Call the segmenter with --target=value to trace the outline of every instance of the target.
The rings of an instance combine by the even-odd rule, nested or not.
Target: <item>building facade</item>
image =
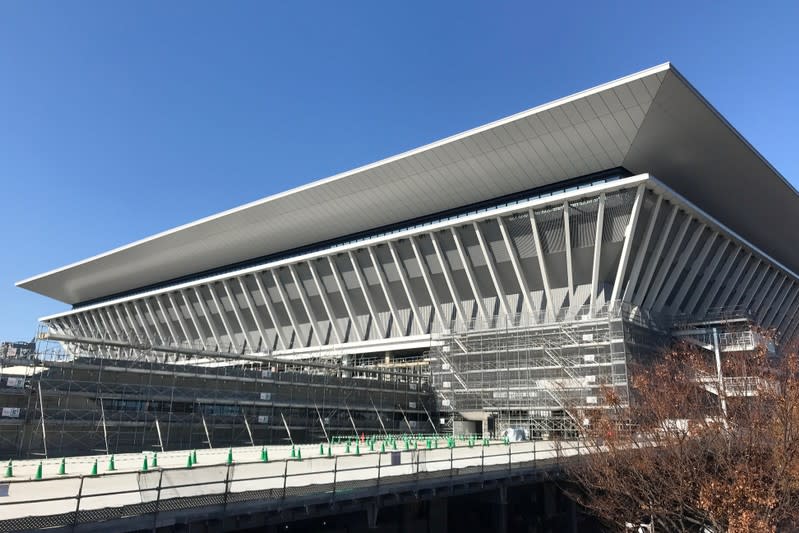
[[[721,117],[671,65],[665,64],[368,166],[238,208],[18,283],[22,287],[74,305],[71,311],[43,318],[42,338],[58,342],[71,362],[85,359],[193,367],[288,367],[298,375],[325,374],[343,380],[367,377],[394,390],[399,384],[430,395],[424,398],[357,402],[357,411],[395,431],[495,431],[518,426],[541,438],[575,430],[579,411],[602,407],[604,390],[611,388],[626,402],[629,361],[645,356],[676,335],[700,344],[713,327],[720,333],[720,350],[750,349],[759,342],[757,330],[772,329],[780,346],[792,342],[799,326],[799,254],[789,227],[799,221],[799,199],[795,190]],[[321,421],[349,406],[344,400],[314,407]],[[301,404],[309,413],[316,396],[311,394]]]

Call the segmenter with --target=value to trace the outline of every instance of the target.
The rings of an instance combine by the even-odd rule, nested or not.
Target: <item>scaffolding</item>
[[[497,316],[482,324],[470,324],[469,328],[451,330],[444,337],[444,345],[430,351],[433,389],[440,408],[442,427],[452,432],[460,419],[481,422],[483,432],[497,434],[508,428],[525,429],[530,438],[558,438],[572,436],[584,422],[583,412],[604,407],[607,391],[612,391],[618,402],[626,406],[629,397],[627,369],[628,345],[635,343],[633,332],[636,328],[645,332],[656,327],[654,323],[641,321],[639,310],[622,305],[606,305],[597,310],[577,313],[573,319],[540,323],[520,315],[506,321]]]

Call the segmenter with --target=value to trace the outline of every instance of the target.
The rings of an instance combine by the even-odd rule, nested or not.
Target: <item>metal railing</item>
[[[141,472],[119,471],[96,476],[84,475],[9,482],[0,484],[5,495],[0,501],[0,533],[49,527],[60,527],[122,519],[140,519],[151,516],[153,528],[164,513],[184,512],[190,516],[192,509],[201,508],[206,515],[210,507],[222,515],[229,514],[230,506],[240,502],[257,501],[286,508],[293,504],[305,505],[309,499],[333,502],[358,498],[365,492],[371,495],[401,490],[416,490],[425,486],[457,483],[459,477],[482,476],[504,477],[524,469],[556,468],[587,450],[579,441],[527,441],[508,444],[480,445],[370,453],[357,456],[350,454],[299,460],[293,459],[216,464],[183,468],[159,468]]]

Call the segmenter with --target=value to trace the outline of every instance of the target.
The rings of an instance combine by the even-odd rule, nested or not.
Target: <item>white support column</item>
[[[573,271],[572,251],[571,242],[570,219],[570,207],[568,202],[563,202],[563,214],[565,247],[568,288],[569,301],[570,305],[575,293]]]
[[[761,288],[758,295],[754,298],[753,304],[751,309],[753,317],[755,317],[757,322],[759,322],[761,313],[761,308],[767,296],[771,294],[774,285],[779,277],[780,273],[775,267],[768,279]]]
[[[598,294],[599,271],[600,265],[604,218],[605,200],[605,194],[601,193],[599,199],[599,205],[597,213],[596,233],[595,238],[593,259],[591,287],[590,304],[590,316],[595,316],[596,308],[596,302]]]
[[[528,217],[530,221],[532,233],[536,249],[536,253],[544,290],[547,300],[546,307],[547,315],[551,321],[555,321],[555,316],[554,301],[549,280],[548,272],[544,258],[544,253],[534,212],[531,208],[528,212]],[[534,311],[533,315],[535,320],[537,321],[536,313]]]
[[[703,317],[706,314],[708,309],[712,304],[723,282],[728,279],[729,271],[740,253],[742,249],[740,246],[734,246],[734,249],[725,262],[719,274],[710,289],[706,297],[703,301],[698,314]]]
[[[525,306],[532,317],[536,317],[536,312],[533,305],[528,281],[522,269],[520,261],[516,253],[504,220],[502,217],[498,217],[497,219],[502,237],[511,260],[512,266],[520,288]],[[538,249],[538,241],[536,241],[536,246]],[[548,293],[547,297],[549,301],[550,297]]]
[[[456,285],[451,271],[438,241],[438,239],[434,233],[430,233],[429,236],[439,263],[449,291],[458,317],[467,329],[472,318],[465,314],[463,307],[463,300],[460,295]]]
[[[489,322],[492,317],[490,317],[485,307],[485,304],[481,296],[477,285],[476,280],[470,260],[466,253],[461,241],[460,237],[455,227],[451,227],[450,229],[462,264],[477,305],[480,314],[487,323]]]
[[[77,315],[70,315],[69,317],[71,326],[78,335],[88,338],[93,336],[87,331],[84,327],[82,323]]]
[[[766,305],[760,312],[764,315],[761,323],[764,325],[772,324],[786,299],[790,290],[782,290],[788,280],[787,276],[781,273],[781,278],[772,298],[774,302],[771,306]]]
[[[184,289],[177,292],[179,292],[185,304],[191,321],[197,333],[200,343],[206,351],[208,348],[206,340],[209,335],[207,334],[202,326],[190,300]]]
[[[730,307],[741,307],[744,303],[744,299],[748,299],[747,294],[750,294],[752,289],[751,284],[753,278],[759,271],[762,265],[762,260],[753,256],[750,262],[745,276],[740,286],[740,290],[736,291],[730,302]]]
[[[121,336],[120,331],[117,327],[110,314],[108,314],[108,307],[98,308],[97,311],[110,334],[112,331],[115,338],[119,340],[122,339],[122,334]]]
[[[344,342],[344,337],[341,333],[324,285],[315,268],[313,259],[306,261],[315,286],[318,292],[330,325],[332,332],[337,344],[340,344]]]
[[[253,275],[260,294],[263,300],[271,321],[274,327],[278,339],[284,350],[289,349],[290,344],[286,340],[280,324],[277,319],[277,313],[273,303],[264,284],[260,273],[256,272]]]
[[[241,349],[236,340],[230,323],[227,317],[226,312],[218,296],[214,287],[214,282],[207,284],[208,289],[221,320],[226,334],[227,334],[229,340],[230,346],[235,353],[241,353]],[[233,304],[231,301],[231,307]]]
[[[121,305],[127,316],[130,322],[137,332],[137,336],[141,342],[147,341],[151,345],[155,344],[148,330],[143,325],[137,308],[131,301],[126,303],[122,303]]]
[[[148,322],[145,314],[142,310],[141,305],[137,305],[137,301],[133,300],[131,303],[135,311],[140,323],[145,331],[149,341],[153,345],[162,345],[163,341],[160,337],[157,329],[153,330]],[[139,304],[143,302],[139,301]]]
[[[221,281],[223,287],[226,295],[231,305],[233,312],[243,336],[249,346],[250,353],[254,353],[257,349],[258,345],[257,336],[253,333],[252,335],[248,330],[239,303],[235,297],[234,291],[230,288],[230,279],[226,279]],[[247,348],[242,347],[241,351],[243,351]]]
[[[294,332],[294,337],[301,347],[308,347],[309,343],[305,346],[305,339],[302,338],[302,333],[299,327],[299,323],[284,287],[275,269],[270,271],[272,278],[288,316]]]
[[[84,319],[89,326],[95,333],[94,337],[102,339],[107,338],[107,336],[104,331],[104,329],[99,323],[96,318],[92,313],[92,311],[85,311],[83,314]]]
[[[212,317],[206,301],[202,296],[199,285],[192,288],[208,325],[215,343],[216,343],[216,351],[222,351],[222,345],[219,334],[214,326]]]
[[[366,280],[358,262],[352,251],[348,251],[347,253],[357,280],[361,288],[361,290],[366,302],[368,310],[371,316],[372,324],[373,329],[379,332],[381,337],[385,339],[388,337],[388,328],[381,325],[371,293],[369,291],[367,280]]]
[[[797,311],[799,308],[799,283],[794,282],[793,285],[792,295],[789,302],[784,311],[777,324],[776,329],[781,334],[781,340],[793,319],[797,317]]]
[[[703,273],[694,290],[694,292],[685,311],[690,314],[696,310],[699,300],[708,284],[710,279],[715,272],[722,257],[731,242],[725,239],[718,247],[712,259]]]
[[[628,301],[633,297],[641,270],[657,220],[661,206],[663,202],[663,197],[658,195],[640,246],[633,265],[627,285],[621,297],[623,301]]]
[[[638,187],[628,223],[625,229],[624,240],[617,270],[612,290],[609,309],[612,311],[617,304],[621,291],[621,287],[623,283],[632,244],[637,226],[640,213],[646,191],[644,184],[642,184]]]
[[[745,297],[742,302],[742,306],[750,313],[754,314],[753,304],[763,283],[771,268],[767,263],[763,262],[759,273],[754,283],[752,283],[750,292]]]
[[[266,352],[271,351],[271,345],[267,336],[265,326],[257,310],[257,306],[253,297],[247,286],[245,281],[242,276],[237,276],[236,279],[247,303],[248,308],[256,326],[261,340],[260,343],[261,351]],[[257,346],[253,346],[253,351],[257,350]]]
[[[672,272],[672,278],[680,276],[676,268],[672,269],[677,252],[682,250],[685,237],[693,219],[690,215],[686,214],[685,219],[680,226],[674,240],[668,250],[653,283],[653,287],[644,300],[643,307],[659,312],[661,309],[657,304],[661,299],[661,295],[668,283],[667,278],[670,272]],[[662,297],[663,301],[668,295]],[[703,228],[700,227],[700,235]],[[694,236],[698,239],[699,234]]]
[[[168,299],[169,303],[174,311],[177,318],[179,326],[184,338],[188,345],[192,346],[194,345],[192,336],[182,312],[174,297],[174,294],[170,292],[165,295]]]
[[[131,342],[138,341],[138,335],[132,335],[130,329],[126,320],[120,312],[118,305],[113,305],[112,308],[117,317],[117,321],[122,328],[127,339]]]
[[[426,324],[424,324],[419,310],[419,306],[414,294],[412,293],[404,266],[396,250],[394,242],[390,241],[389,240],[388,245],[391,256],[399,275],[401,283],[411,308],[414,320],[419,330],[420,334],[427,334],[427,329]]]
[[[410,235],[409,240],[416,260],[419,265],[423,280],[430,297],[431,304],[436,317],[440,325],[442,330],[448,329],[449,325],[442,313],[442,307],[439,299],[436,293],[428,267],[416,241],[414,237]]]
[[[333,276],[337,287],[342,298],[350,321],[350,327],[353,330],[358,341],[364,341],[365,339],[364,333],[360,326],[350,297],[346,285],[332,256],[327,257],[329,267]]]
[[[662,229],[648,263],[639,287],[632,296],[632,301],[634,305],[640,306],[648,289],[664,247],[674,221],[678,212],[678,206],[674,205],[665,225]]]
[[[323,339],[319,333],[319,321],[312,309],[304,287],[301,282],[296,272],[294,265],[289,265],[288,267],[292,280],[294,283],[300,297],[301,303],[305,312],[312,330],[313,335],[316,340],[318,346],[323,347],[324,343]]]
[[[480,222],[473,222],[473,227],[477,237],[479,245],[485,261],[501,307],[505,313],[507,322],[512,323],[515,313],[512,313],[506,297],[506,292],[503,287],[496,268],[495,259],[488,247],[484,236],[480,227]]]
[[[749,253],[741,250],[745,255],[742,259],[731,277],[727,282],[724,289],[718,299],[719,305],[716,307],[727,307],[727,304],[733,290],[737,287],[742,275],[747,271],[747,267],[756,259]]]
[[[158,316],[155,312],[149,300],[150,299],[146,297],[141,300],[144,304],[146,310],[149,314],[152,319],[153,324],[158,336],[159,340],[158,344],[163,345],[168,345],[168,335],[162,328]]]
[[[160,297],[161,296],[157,294],[153,296],[163,316],[173,343],[178,346],[180,343],[179,337],[173,327],[172,321],[170,316]]]
[[[380,285],[385,297],[395,324],[395,328],[399,335],[403,335],[408,325],[401,323],[399,314],[392,295],[386,282],[382,267],[371,247],[366,248]]]

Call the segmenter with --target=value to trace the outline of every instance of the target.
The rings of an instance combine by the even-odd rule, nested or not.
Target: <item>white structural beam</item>
[[[325,344],[323,338],[319,333],[319,320],[314,314],[304,287],[301,282],[297,273],[294,265],[289,265],[288,267],[292,280],[296,287],[304,310],[308,319],[314,338],[316,339],[317,345],[321,346]]]
[[[256,304],[251,292],[250,291],[247,286],[246,281],[242,276],[237,276],[236,279],[243,294],[249,310],[255,324],[261,340],[258,347],[254,346],[252,351],[258,351],[260,346],[260,351],[267,352],[271,351],[271,345],[268,338],[265,325],[259,313],[258,313]]]
[[[514,273],[522,293],[523,301],[530,315],[534,317],[536,314],[531,297],[531,292],[528,281],[522,269],[521,263],[518,257],[504,220],[501,216],[496,219],[499,226],[501,235],[504,242],[510,258]]]
[[[213,302],[216,307],[224,328],[229,340],[230,346],[234,352],[239,353],[241,352],[241,348],[235,338],[232,327],[228,319],[226,311],[220,299],[215,290],[214,283],[207,284],[207,286]],[[231,306],[234,304],[231,301]]]
[[[635,198],[624,234],[624,238],[618,266],[611,293],[610,302],[611,309],[616,305],[620,295],[625,273],[626,272],[631,248],[637,226],[640,213],[646,192],[644,184],[641,184],[637,189]]]
[[[449,291],[458,317],[462,322],[467,329],[472,317],[465,314],[463,306],[463,300],[460,295],[451,270],[435,233],[430,233],[429,235],[437,258],[439,263]]]
[[[284,350],[288,349],[290,345],[286,340],[281,325],[277,319],[277,314],[276,310],[262,279],[261,275],[256,271],[253,275],[256,285],[265,305],[267,312],[276,332],[276,335],[280,343]]]
[[[793,314],[792,309],[797,302],[797,296],[799,296],[799,283],[794,281],[790,283],[792,285],[789,291],[790,295],[785,302],[783,311],[775,318],[775,329],[779,332],[783,334],[786,323]]]
[[[603,230],[605,203],[605,194],[601,193],[599,199],[599,204],[597,213],[596,232],[595,238],[591,282],[590,308],[590,315],[595,316],[597,305],[599,273],[601,257],[601,253]]]
[[[768,279],[761,288],[753,301],[753,304],[751,308],[753,317],[755,317],[758,322],[761,318],[761,310],[767,297],[771,296],[772,290],[774,285],[777,281],[781,273],[777,270],[773,269]]]
[[[159,309],[164,317],[164,321],[167,327],[167,329],[172,339],[172,342],[177,345],[180,344],[179,336],[175,330],[173,326],[171,318],[169,314],[160,297],[162,295],[155,295],[154,298],[157,304]]]
[[[243,336],[249,347],[251,352],[255,352],[257,348],[258,344],[255,336],[249,332],[245,322],[239,302],[235,299],[235,294],[230,285],[231,280],[222,280],[221,282],[238,324]],[[246,347],[242,347],[243,352]]]
[[[415,258],[419,266],[421,274],[430,298],[431,304],[437,320],[442,330],[448,329],[449,325],[442,312],[442,306],[434,287],[431,275],[429,271],[428,266],[415,238],[412,235],[409,240]]]
[[[671,273],[666,279],[666,283],[655,300],[653,307],[657,312],[665,309],[669,295],[671,294],[677,282],[685,270],[687,263],[691,257],[693,257],[694,251],[701,237],[707,229],[706,224],[700,223],[697,226],[693,234],[680,255]],[[679,247],[673,245],[673,249]]]
[[[790,284],[786,275],[781,275],[781,278],[777,287],[773,294],[771,305],[766,304],[761,311],[763,315],[762,324],[767,325],[773,325],[777,314],[779,313],[790,291],[791,290],[782,290],[787,281]]]
[[[118,322],[121,326],[127,339],[131,341],[140,341],[138,334],[136,334],[131,331],[131,327],[126,319],[122,315],[119,305],[112,305],[111,307],[118,318]]]
[[[152,345],[154,342],[148,329],[142,324],[138,309],[133,302],[127,302],[122,304],[122,308],[126,313],[132,325],[138,332],[143,334],[140,338],[147,341]]]
[[[216,351],[222,351],[222,345],[220,336],[215,327],[211,313],[206,301],[202,295],[200,288],[200,286],[194,286],[194,294],[199,304],[209,328],[212,336],[216,345]]]
[[[150,298],[145,298],[141,300],[145,307],[146,311],[152,319],[152,322],[156,332],[159,340],[158,344],[168,344],[168,333],[163,330],[161,326],[159,318],[151,304]]]
[[[154,330],[150,328],[150,324],[148,323],[146,315],[143,313],[140,305],[137,305],[136,301],[131,302],[136,313],[142,326],[145,330],[147,332],[147,336],[151,343],[155,345],[164,343],[157,329]],[[137,303],[145,303],[141,301]]]
[[[187,343],[193,344],[193,338],[187,323],[179,305],[178,304],[174,296],[174,293],[167,293],[166,296],[176,315],[178,320],[178,323],[183,334],[183,336]]]
[[[325,286],[318,274],[314,265],[314,260],[309,260],[307,263],[313,282],[318,292],[330,325],[334,337],[337,343],[340,344],[344,342],[344,337],[341,332],[331,304],[329,300]]]
[[[554,301],[549,279],[547,267],[544,258],[544,251],[542,246],[534,211],[531,208],[528,212],[528,217],[530,221],[532,234],[533,235],[539,269],[541,275],[544,291],[546,298],[546,313],[550,320],[554,320],[555,316]]]
[[[110,315],[107,314],[108,308],[98,308],[97,311],[100,317],[104,324],[106,324],[106,329],[109,333],[113,332],[114,338],[121,339],[122,337],[116,325],[112,320]]]
[[[717,248],[711,260],[705,269],[696,286],[693,294],[685,310],[689,314],[694,313],[697,307],[697,305],[717,267],[723,255],[730,244],[730,241],[724,240]]]
[[[649,246],[650,240],[655,228],[661,206],[663,202],[663,197],[658,195],[650,216],[649,222],[646,229],[637,253],[636,258],[633,264],[628,282],[622,295],[622,299],[626,301],[634,295],[636,286],[646,255]]]
[[[570,210],[569,201],[563,203],[563,212],[564,234],[566,259],[567,277],[569,301],[571,306],[571,301],[574,297],[575,291],[572,255],[571,233],[570,222]]]
[[[404,265],[400,258],[393,241],[389,241],[388,245],[390,253],[408,301],[416,324],[421,335],[427,333],[427,327],[422,320],[421,314],[418,303],[411,289],[410,285]]]
[[[197,333],[200,343],[205,350],[208,350],[207,339],[211,335],[205,331],[196,313],[192,303],[188,295],[186,290],[180,290],[178,291],[186,306],[189,317]]]
[[[335,262],[333,256],[328,256],[327,261],[338,290],[343,300],[350,322],[350,327],[355,333],[357,341],[365,341],[365,336],[358,321],[358,318],[349,294],[348,289]]]
[[[395,327],[395,331],[400,335],[404,335],[408,324],[402,324],[400,316],[392,294],[386,280],[381,264],[377,258],[375,253],[372,247],[367,247],[366,249],[377,278],[389,308]]]
[[[741,304],[748,312],[753,313],[752,305],[756,298],[760,289],[764,282],[767,275],[772,269],[768,263],[763,262],[758,275],[753,283],[751,284],[750,289],[742,301]]]
[[[491,318],[488,313],[476,282],[476,278],[469,258],[465,251],[456,227],[450,227],[451,232],[457,251],[463,267],[477,306],[480,314],[488,324]]]
[[[294,333],[294,337],[301,347],[307,347],[306,342],[302,337],[302,333],[299,327],[299,322],[283,285],[276,270],[269,270],[270,273],[279,295],[289,318]]]
[[[493,284],[499,301],[508,321],[513,317],[514,313],[512,313],[506,297],[506,292],[499,277],[496,267],[496,263],[492,254],[488,247],[484,236],[480,227],[481,222],[474,222],[472,225],[477,236],[478,242]]]
[[[729,254],[713,284],[708,291],[707,295],[703,300],[699,312],[699,316],[704,316],[707,312],[708,309],[712,304],[721,286],[725,280],[728,281],[729,271],[742,250],[741,246],[734,246],[732,252]]]
[[[786,307],[785,311],[783,315],[776,326],[776,329],[780,335],[780,340],[784,339],[786,331],[794,319],[798,318],[797,312],[799,309],[799,283],[794,283],[793,293],[789,303]]]
[[[693,219],[690,215],[686,215],[675,236],[675,238],[665,255],[655,278],[651,289],[644,300],[643,307],[660,311],[659,307],[655,305],[659,300],[659,296],[667,284],[668,273],[673,272],[673,276],[678,276],[680,272],[673,270],[675,257],[679,251],[683,249],[683,242]]]
[[[741,287],[738,283],[741,278],[747,270],[747,267],[756,260],[752,254],[741,250],[744,255],[729,280],[724,281],[726,284],[724,289],[718,299],[718,307],[725,307],[731,296],[733,290]]]
[[[379,332],[382,338],[388,338],[388,327],[383,327],[380,323],[375,304],[371,294],[369,290],[367,281],[357,260],[352,251],[348,251],[347,254],[359,285],[367,305],[367,308],[371,316],[372,325],[372,329]]]
[[[662,254],[672,226],[678,212],[678,206],[674,204],[665,224],[660,231],[660,234],[648,262],[644,275],[638,288],[633,295],[632,301],[636,305],[641,305],[648,289],[651,289],[650,284],[656,268]]]

